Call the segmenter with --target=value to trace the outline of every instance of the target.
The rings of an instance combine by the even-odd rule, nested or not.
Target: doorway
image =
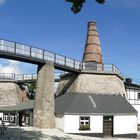
[[[112,138],[113,134],[113,116],[104,116],[103,119],[103,130],[104,136],[111,136]]]

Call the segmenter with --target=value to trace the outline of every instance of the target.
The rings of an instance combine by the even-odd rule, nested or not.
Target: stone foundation
[[[65,89],[65,92],[70,92],[83,93],[103,94],[119,94],[123,95],[126,94],[125,88],[124,86],[123,79],[118,76],[116,75],[118,74],[102,73],[103,74],[97,73],[82,73],[77,76],[78,75],[69,74],[65,74],[67,75],[62,76],[60,83],[57,90],[58,94],[59,95],[63,93],[64,93],[63,89]],[[71,80],[73,83],[71,84],[69,84]],[[68,84],[69,86],[69,87],[67,86]],[[71,79],[76,79],[74,80]]]
[[[12,105],[19,104],[21,101],[22,90],[20,89],[16,82],[12,81],[8,81],[8,80],[6,81],[0,81],[0,105]]]

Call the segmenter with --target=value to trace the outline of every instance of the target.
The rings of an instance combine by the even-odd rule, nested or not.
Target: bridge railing
[[[64,56],[51,52],[45,50],[30,46],[18,43],[5,40],[0,40],[0,51],[9,53],[14,54],[20,56],[22,56],[36,59],[37,61],[38,59],[44,61],[44,63],[47,61],[51,61],[59,65],[72,68],[73,69],[80,70],[81,66],[81,62]]]
[[[0,73],[0,80],[2,79],[6,79],[9,80],[7,79],[11,80],[15,80],[15,74],[9,73]]]
[[[15,79],[13,80],[19,81],[23,81],[36,80],[37,78],[37,74],[15,74]]]
[[[101,64],[93,63],[89,64],[84,62],[82,66],[82,69],[85,70],[89,70],[101,72],[101,71],[105,72],[109,72],[121,74],[121,72],[115,65],[111,64]]]
[[[28,81],[37,80],[37,74],[20,74],[6,73],[0,73],[0,80],[8,80],[23,81]],[[54,79],[60,79],[59,75],[63,74],[61,73],[63,72],[56,72],[54,75]]]
[[[25,58],[31,58],[35,60],[36,61],[40,60],[45,63],[46,61],[50,61],[53,62],[61,67],[71,68],[71,69],[79,71],[87,69],[86,70],[90,69],[89,70],[101,71],[114,72],[119,74],[121,73],[120,71],[115,65],[101,64],[87,65],[86,63],[75,60],[61,55],[51,52],[41,49],[27,45],[10,41],[4,40],[0,40],[0,52],[3,52],[7,54],[8,56],[8,53],[13,54],[19,57],[21,56]]]

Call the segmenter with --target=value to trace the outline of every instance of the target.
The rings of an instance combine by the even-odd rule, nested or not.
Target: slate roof
[[[72,93],[68,93],[55,99],[55,113],[72,114],[85,114],[104,115],[113,115],[118,114],[116,115],[127,114],[137,114],[137,112],[128,102],[123,96],[119,95],[112,95],[94,94],[84,94]],[[34,100],[28,100],[30,101],[23,102],[19,104],[15,105],[7,106],[0,106],[0,111],[4,112],[7,111],[20,111],[32,109],[34,108]]]
[[[0,106],[0,111],[4,112],[5,110],[5,112],[8,111],[20,111],[32,109],[34,108],[34,100],[29,100],[25,102],[21,102],[20,104],[14,105],[8,106],[10,105],[6,106]]]
[[[55,113],[73,114],[95,114],[100,115],[98,114],[107,115],[124,114],[137,114],[137,112],[128,102],[123,96],[119,95],[95,94],[84,94],[72,93],[68,93],[55,99]]]

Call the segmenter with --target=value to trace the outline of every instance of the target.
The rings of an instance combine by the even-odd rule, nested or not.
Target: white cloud
[[[22,70],[19,68],[18,64],[19,66],[19,62],[12,60],[8,60],[8,64],[6,65],[4,65],[0,64],[0,73],[11,73],[18,74],[22,73]]]
[[[7,0],[0,0],[0,5],[4,4],[6,1]]]

